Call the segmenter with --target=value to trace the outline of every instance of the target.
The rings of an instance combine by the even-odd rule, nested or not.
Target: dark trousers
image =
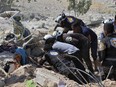
[[[91,54],[93,58],[94,62],[97,58],[97,52],[98,42],[99,41],[95,40],[91,42]]]
[[[84,42],[82,47],[81,50],[81,55],[85,62],[88,68],[92,73],[93,71],[92,63],[90,58],[89,51],[90,46],[89,42]]]

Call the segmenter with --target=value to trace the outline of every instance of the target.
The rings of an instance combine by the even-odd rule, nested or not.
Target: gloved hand
[[[66,37],[65,41],[67,42],[71,42],[72,41],[72,37]]]

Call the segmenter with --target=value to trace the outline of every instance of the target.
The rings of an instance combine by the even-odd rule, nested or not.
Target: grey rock
[[[0,80],[0,87],[4,87],[5,86],[5,82],[2,80]]]

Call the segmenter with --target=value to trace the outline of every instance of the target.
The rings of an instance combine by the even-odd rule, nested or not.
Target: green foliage
[[[75,14],[82,14],[82,15],[86,13],[89,9],[92,3],[92,0],[68,0],[69,2],[68,10],[71,11],[69,10],[74,10]]]
[[[26,83],[26,87],[38,87],[35,85],[37,84],[32,81],[34,80],[27,80]]]

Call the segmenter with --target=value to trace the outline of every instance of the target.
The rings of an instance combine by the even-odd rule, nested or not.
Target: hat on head
[[[63,33],[63,31],[59,31],[58,30],[54,31],[52,35],[53,35],[53,38],[54,36],[57,40],[57,37],[61,36]]]
[[[66,15],[63,13],[59,15],[55,20],[55,22],[59,23],[64,20],[66,19]]]
[[[106,23],[113,23],[114,21],[114,20],[110,18],[111,19],[107,19],[103,21],[104,25]]]

